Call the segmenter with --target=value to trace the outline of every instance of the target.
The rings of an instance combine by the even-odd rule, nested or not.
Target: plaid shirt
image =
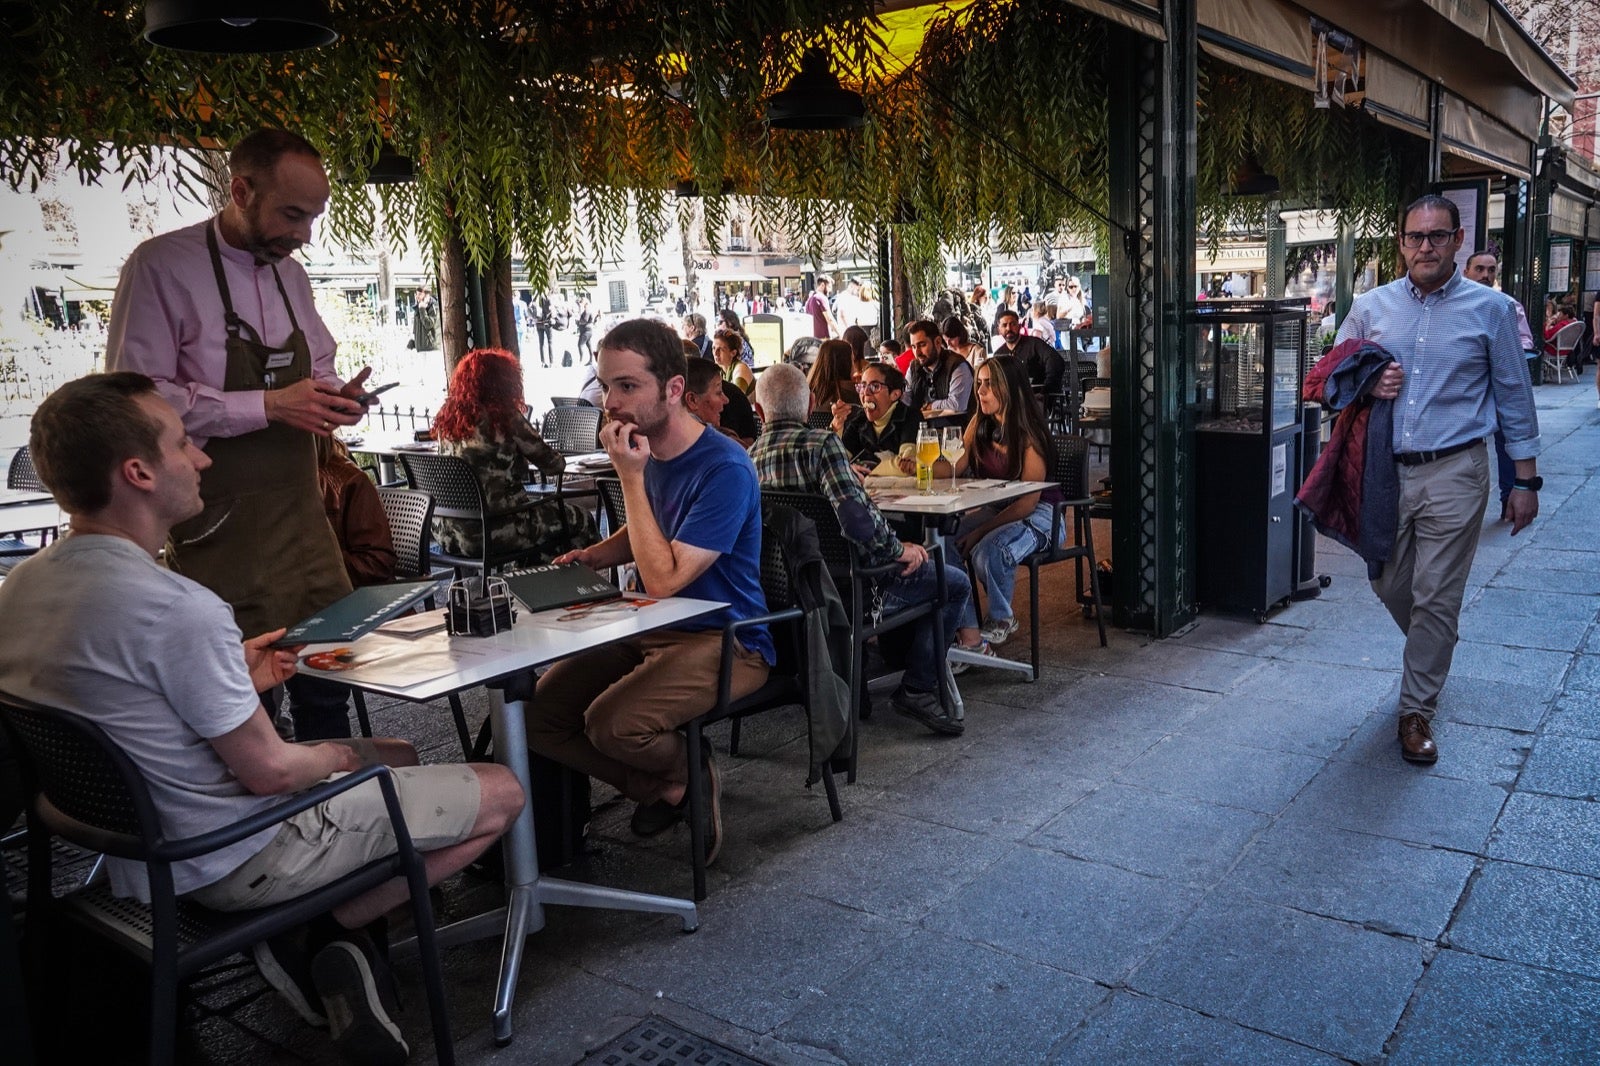
[[[865,491],[850,466],[849,459],[839,438],[830,430],[809,428],[799,421],[776,421],[768,423],[750,451],[761,486],[777,489],[819,493],[837,509],[845,501],[852,500],[865,505],[873,520],[874,535],[864,545],[870,565],[880,565],[900,558],[903,547]]]

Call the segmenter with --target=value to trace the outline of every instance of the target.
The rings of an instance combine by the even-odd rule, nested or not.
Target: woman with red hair
[[[432,425],[441,454],[462,457],[477,473],[490,510],[511,509],[529,502],[525,490],[530,464],[550,477],[564,472],[565,458],[545,443],[523,414],[523,384],[521,363],[508,351],[492,348],[470,350],[458,363],[450,381],[446,399]],[[599,540],[593,516],[573,504],[550,498],[527,510],[494,520],[488,533],[496,550],[537,550],[530,563],[543,563],[567,551],[590,545]],[[472,520],[433,518],[433,534],[442,551],[454,555],[476,555],[482,553],[482,527]]]

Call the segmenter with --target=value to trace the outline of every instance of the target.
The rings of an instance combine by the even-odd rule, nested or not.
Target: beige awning
[[[1494,170],[1526,179],[1531,177],[1531,144],[1527,137],[1509,128],[1485,112],[1451,93],[1445,93],[1441,118],[1441,149],[1454,155],[1483,164]]]

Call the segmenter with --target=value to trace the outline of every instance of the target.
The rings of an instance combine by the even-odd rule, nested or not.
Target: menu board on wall
[[[1571,272],[1571,242],[1564,239],[1551,241],[1549,245],[1548,262],[1548,274],[1547,293],[1565,293],[1570,290]]]
[[[1464,273],[1467,260],[1473,253],[1486,247],[1487,234],[1488,184],[1486,180],[1476,180],[1435,184],[1434,188],[1437,194],[1453,202],[1458,208],[1461,226],[1464,232],[1462,243],[1455,256],[1456,268]]]
[[[1600,292],[1600,247],[1590,247],[1586,253],[1586,258],[1583,291],[1589,293]]]

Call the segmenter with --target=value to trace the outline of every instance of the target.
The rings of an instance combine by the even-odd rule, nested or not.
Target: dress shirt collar
[[[1438,289],[1434,290],[1442,299],[1452,295],[1456,288],[1465,281],[1464,276],[1457,267],[1452,274]],[[1419,302],[1425,302],[1426,296],[1420,292],[1411,280],[1408,271],[1405,277],[1405,287],[1410,296]]]
[[[224,259],[253,270],[268,268],[272,264],[258,263],[252,252],[234,247],[224,237],[220,222],[222,215],[218,214],[210,222],[216,237],[220,255]]]

